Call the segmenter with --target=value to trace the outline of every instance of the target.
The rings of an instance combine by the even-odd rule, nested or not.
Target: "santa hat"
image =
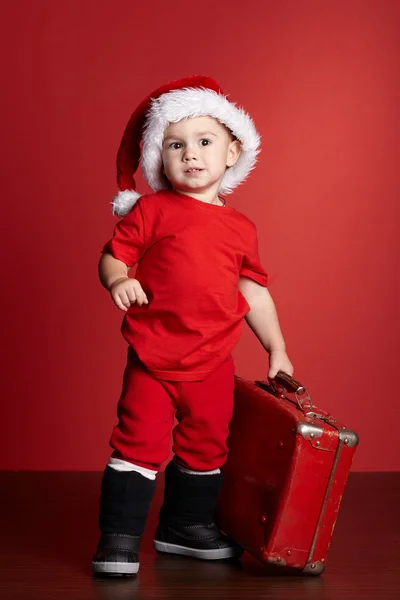
[[[229,194],[236,187],[245,180],[255,165],[259,151],[260,137],[251,118],[243,109],[228,101],[221,88],[215,80],[209,77],[197,75],[173,81],[160,87],[143,100],[133,113],[126,127],[117,155],[117,180],[120,191],[112,202],[114,215],[126,216],[141,195],[137,192],[134,176],[140,163],[145,180],[154,191],[170,188],[169,182],[162,173],[162,146],[165,129],[170,125],[188,117],[211,116],[226,126],[241,143],[241,153],[236,163],[226,170],[219,190],[220,194]]]

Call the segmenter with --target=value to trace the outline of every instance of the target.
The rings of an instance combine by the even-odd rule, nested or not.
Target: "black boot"
[[[97,549],[92,561],[92,572],[111,575],[133,575],[137,573],[139,568],[138,554],[140,543],[140,537],[144,531],[146,520],[155,489],[156,482],[145,477],[136,471],[120,472],[107,465],[104,471],[102,482],[100,502],[99,527],[101,534]]]
[[[188,474],[179,469],[173,460],[167,466],[165,472],[165,481],[164,502],[159,515],[159,523],[155,534],[154,547],[159,553],[179,554],[196,558],[211,560],[239,557],[243,554],[243,549],[221,532],[214,520],[217,497],[224,477],[222,473],[207,475]]]

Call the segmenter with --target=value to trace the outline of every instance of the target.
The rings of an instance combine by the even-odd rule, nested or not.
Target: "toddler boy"
[[[174,459],[166,466],[164,500],[154,541],[157,552],[178,554],[209,560],[239,557],[243,550],[215,525],[215,508],[228,450],[226,443],[233,409],[234,369],[232,350],[239,339],[244,317],[269,354],[271,379],[280,369],[292,375],[293,367],[287,355],[274,304],[267,288],[268,277],[259,261],[256,227],[249,219],[228,205],[222,194],[228,194],[246,178],[255,165],[260,139],[250,116],[228,100],[215,80],[201,76],[193,76],[161,86],[137,107],[126,128],[117,156],[117,175],[120,192],[113,202],[114,213],[124,217],[115,227],[112,239],[104,246],[99,265],[99,277],[118,308],[126,312],[121,330],[128,343],[128,355],[121,396],[117,407],[118,421],[109,440],[113,452],[103,473],[99,522],[101,536],[92,564],[93,572],[114,575],[134,575],[139,569],[139,545],[154,492],[156,475],[169,453],[170,436],[175,416],[179,424],[172,430]],[[136,192],[133,176],[140,164],[146,181],[155,192],[141,196]],[[136,265],[135,279],[128,276],[129,269]]]

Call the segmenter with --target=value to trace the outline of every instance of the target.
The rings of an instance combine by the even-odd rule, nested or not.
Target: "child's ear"
[[[239,140],[235,140],[230,143],[228,148],[227,167],[232,167],[237,161],[238,160],[241,153],[241,144]]]

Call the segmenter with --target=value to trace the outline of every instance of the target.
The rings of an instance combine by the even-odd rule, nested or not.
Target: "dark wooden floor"
[[[66,599],[89,600],[155,599],[162,600],[184,598],[191,600],[226,598],[334,600],[342,598],[357,600],[400,599],[400,473],[374,474],[355,473],[350,475],[334,535],[325,573],[320,578],[269,576],[261,564],[247,554],[236,564],[204,562],[182,557],[161,557],[151,548],[163,485],[162,475],[159,476],[157,493],[149,517],[147,530],[142,542],[140,571],[136,578],[106,580],[93,578],[90,572],[91,557],[97,542],[97,512],[101,473],[1,472],[0,477],[1,542],[0,549],[0,600],[61,600]]]

